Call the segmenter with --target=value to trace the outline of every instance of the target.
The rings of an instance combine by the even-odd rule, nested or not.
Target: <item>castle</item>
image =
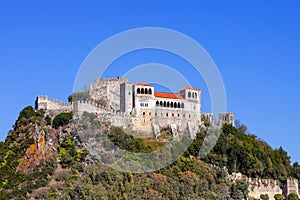
[[[125,77],[117,77],[115,78],[108,78],[96,79],[95,82],[90,84],[88,92],[88,100],[78,99],[70,103],[64,103],[44,97],[37,97],[36,102],[36,109],[43,109],[47,111],[72,111],[80,116],[85,111],[97,114],[103,123],[107,123],[113,125],[131,129],[134,131],[144,133],[153,133],[157,136],[162,128],[170,128],[175,135],[179,132],[188,132],[191,138],[194,138],[196,133],[201,126],[201,119],[208,120],[211,124],[215,124],[213,114],[210,113],[201,115],[201,90],[187,86],[183,88],[177,93],[169,93],[156,91],[154,86],[150,84],[139,82],[134,84],[129,82]],[[234,113],[221,113],[219,117],[219,125],[226,123],[234,125]]]

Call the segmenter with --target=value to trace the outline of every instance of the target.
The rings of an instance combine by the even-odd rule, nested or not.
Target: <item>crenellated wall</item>
[[[249,197],[256,199],[260,199],[260,195],[264,194],[268,195],[270,200],[275,200],[274,196],[277,194],[281,194],[285,196],[286,198],[289,194],[293,193],[297,194],[299,197],[298,186],[298,181],[295,179],[289,179],[287,180],[283,189],[280,187],[280,183],[278,180],[270,179],[250,178],[240,173],[233,173],[228,176],[228,179],[232,180],[234,184],[235,182],[239,180],[248,180],[249,184],[249,188],[248,189],[249,193]]]
[[[36,98],[35,105],[35,109],[40,110],[40,109],[47,110],[61,110],[63,112],[68,112],[72,111],[72,105],[71,103],[67,103],[60,101],[56,99],[49,98],[48,96],[39,96]]]
[[[262,194],[266,194],[268,195],[270,200],[275,200],[274,196],[277,194],[282,194],[282,190],[280,187],[280,183],[278,180],[268,179],[252,179],[250,178],[248,179],[250,184],[248,191],[249,189],[249,196],[250,196],[256,199],[260,199],[260,195]]]

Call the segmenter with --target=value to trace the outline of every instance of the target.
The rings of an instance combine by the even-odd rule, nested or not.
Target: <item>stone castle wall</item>
[[[90,84],[89,90],[89,94],[92,100],[96,100],[103,99],[107,100],[108,103],[109,101],[109,106],[116,111],[120,111],[121,110],[120,99],[120,85],[123,83],[128,83],[128,79],[121,77],[117,77],[115,78],[108,78],[96,79],[95,82]]]
[[[285,184],[282,190],[281,186],[280,188],[280,183],[278,180],[270,179],[250,178],[240,173],[233,173],[226,177],[234,182],[232,183],[236,183],[236,181],[241,180],[248,180],[249,184],[249,188],[248,189],[249,193],[249,197],[256,199],[260,199],[260,195],[264,194],[268,195],[270,200],[275,200],[274,196],[277,194],[281,194],[285,196],[286,198],[289,194],[293,193],[297,194],[299,198],[298,185],[298,181],[295,179],[288,179]]]
[[[72,104],[70,103],[65,103],[56,99],[49,98],[48,96],[38,96],[36,99],[35,104],[35,108],[38,110],[42,109],[45,110],[61,110],[61,112],[68,112],[72,111]]]
[[[256,199],[260,199],[260,195],[262,194],[266,194],[268,195],[270,200],[275,200],[274,196],[277,194],[282,194],[282,190],[280,187],[280,183],[278,180],[268,179],[252,179],[250,178],[248,179],[250,184],[248,191],[249,189],[249,196],[254,198]]]

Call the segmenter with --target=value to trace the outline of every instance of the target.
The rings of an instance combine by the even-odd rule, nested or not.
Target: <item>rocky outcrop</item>
[[[18,167],[17,166],[17,171],[25,174],[29,174],[33,172],[35,168],[43,163],[50,156],[57,154],[57,148],[60,142],[64,139],[66,135],[74,134],[76,129],[74,125],[70,124],[65,127],[58,129],[54,129],[49,126],[41,126],[35,125],[32,129],[33,135],[32,135],[34,143],[29,146],[25,151],[24,155]]]

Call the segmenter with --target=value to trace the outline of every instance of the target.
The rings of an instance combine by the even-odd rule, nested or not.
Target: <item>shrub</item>
[[[285,199],[284,195],[280,194],[277,194],[274,196],[275,200],[285,200]]]
[[[297,194],[293,193],[292,193],[288,195],[287,200],[298,200],[299,199]]]
[[[52,120],[50,116],[48,114],[45,118],[45,119],[47,125],[51,125],[52,124]]]
[[[260,197],[260,199],[265,200],[269,200],[269,198],[268,194],[261,194]]]
[[[53,123],[53,128],[59,128],[57,127],[62,126],[68,123],[70,123],[68,122],[72,119],[73,115],[71,112],[69,113],[61,113],[54,118]]]

